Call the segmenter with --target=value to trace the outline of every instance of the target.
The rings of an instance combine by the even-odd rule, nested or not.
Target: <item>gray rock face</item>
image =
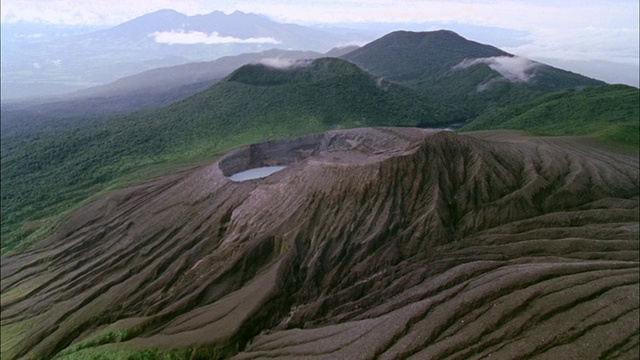
[[[513,134],[481,133],[473,137],[413,128],[377,128],[337,131],[252,146],[235,151],[216,163],[174,174],[110,194],[68,215],[54,235],[29,252],[2,259],[2,296],[3,358],[31,358],[70,354],[80,357],[175,349],[185,357],[286,358],[470,359],[492,357],[503,359],[546,358],[633,358],[637,356],[639,283],[639,180],[638,156],[572,138],[527,138]],[[237,171],[272,163],[288,165],[285,169],[263,179],[236,183],[226,177]]]
[[[267,166],[288,165],[306,158],[312,155],[319,150],[323,134],[312,134],[293,139],[277,140],[243,147],[232,152],[219,161],[219,166],[225,176],[229,176],[236,173],[249,169]]]

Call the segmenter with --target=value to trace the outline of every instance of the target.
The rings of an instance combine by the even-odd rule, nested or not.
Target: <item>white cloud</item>
[[[606,28],[590,26],[582,28],[566,29],[562,31],[556,31],[552,29],[538,29],[532,30],[528,43],[515,47],[504,48],[505,51],[530,58],[552,58],[571,61],[598,60],[635,65],[639,65],[640,40],[637,28]]]
[[[35,33],[37,34],[22,35],[18,35],[18,38],[23,38],[34,39],[43,38],[45,35],[41,33]]]
[[[492,57],[472,59],[466,59],[453,67],[453,70],[466,69],[478,64],[486,64],[493,70],[498,72],[506,79],[512,82],[528,82],[533,78],[535,68],[542,65],[541,64],[521,57],[501,56],[499,57]]]
[[[209,34],[197,31],[191,31],[187,32],[181,31],[171,31],[167,32],[155,32],[149,35],[154,38],[154,41],[158,43],[169,44],[186,44],[190,45],[195,44],[230,44],[234,43],[239,44],[279,44],[279,41],[271,37],[248,38],[243,39],[227,36],[221,36],[216,32]]]
[[[305,60],[284,59],[280,58],[266,58],[258,61],[257,63],[273,68],[280,69],[287,69],[305,67],[309,66],[314,60],[303,59]]]

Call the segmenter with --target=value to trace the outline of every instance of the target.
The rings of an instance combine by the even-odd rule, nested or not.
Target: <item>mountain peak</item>
[[[187,15],[181,13],[175,10],[171,9],[163,9],[150,13],[146,14],[137,18],[131,20],[128,22],[133,22],[143,20],[155,20],[157,21],[182,18],[187,17]],[[125,22],[124,24],[129,23]]]
[[[469,57],[498,56],[509,55],[509,54],[492,46],[478,43],[465,38],[453,31],[449,30],[437,30],[433,31],[418,32],[408,31],[397,31],[390,33],[372,43],[379,42],[385,45],[391,45],[399,47],[404,46],[414,46],[420,48],[428,48],[431,50],[441,52],[451,52],[452,49],[457,53],[463,54]]]
[[[149,13],[145,15],[142,16],[148,16],[161,15],[168,14],[176,14],[185,15],[173,9],[162,9],[154,12]]]
[[[448,36],[460,38],[464,39],[465,38],[451,30],[443,29],[428,31],[416,31],[402,30],[394,31],[390,33],[383,37],[383,38],[388,36],[392,37],[397,36],[414,36],[418,37],[435,36]]]
[[[227,15],[223,12],[219,10],[216,10],[212,12],[207,15],[225,15],[225,16]]]
[[[447,70],[465,59],[501,56],[511,55],[495,47],[468,40],[454,32],[449,30],[438,30],[425,32],[397,31],[386,35],[342,57],[343,58],[354,63],[377,76],[388,77],[397,80],[415,79],[429,73],[434,73]]]
[[[171,9],[163,9],[133,19],[116,26],[109,30],[103,30],[102,33],[112,31],[112,35],[120,37],[141,36],[146,37],[151,32],[163,30],[170,30],[188,18],[188,16]]]
[[[430,98],[433,103],[440,103],[444,107],[456,101],[465,105],[456,107],[455,114],[448,115],[453,122],[464,121],[474,118],[490,105],[482,98],[489,92],[505,104],[531,97],[537,92],[557,91],[568,87],[601,85],[598,81],[573,74],[522,58],[516,57],[496,47],[469,40],[448,29],[424,32],[398,31],[389,34],[341,57],[357,65],[375,76],[384,78],[410,87]]]

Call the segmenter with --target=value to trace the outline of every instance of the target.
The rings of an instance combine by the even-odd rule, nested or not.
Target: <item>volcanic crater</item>
[[[3,358],[87,358],[109,354],[132,354],[138,351],[190,351],[191,358],[222,358],[449,359],[636,358],[639,341],[639,155],[580,138],[533,138],[510,133],[482,133],[459,135],[445,131],[411,128],[368,128],[328,132],[239,148],[213,164],[186,170],[113,192],[67,215],[55,233],[28,251],[1,259]],[[228,177],[249,168],[283,164],[286,169],[255,181],[233,182]]]
[[[325,133],[307,135],[292,139],[275,140],[243,147],[236,150],[223,157],[218,163],[219,168],[226,177],[230,177],[241,172],[257,168],[293,165],[311,157],[311,163],[364,164],[380,161],[389,157],[398,155],[413,145],[426,134],[438,130],[411,128],[405,129],[397,128],[392,131],[380,128],[365,130],[360,129],[336,131],[329,131]]]

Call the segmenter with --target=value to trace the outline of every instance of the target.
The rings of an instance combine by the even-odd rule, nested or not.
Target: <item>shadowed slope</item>
[[[506,106],[528,102],[542,94],[570,88],[606,85],[603,82],[509,54],[495,47],[468,40],[451,31],[439,30],[440,31],[417,32],[399,31],[393,32],[341,57],[355,64],[376,76],[410,87],[428,98],[433,108],[450,109],[447,113],[449,123],[471,121],[486,111]]]
[[[422,32],[397,31],[386,35],[341,57],[360,66],[375,75],[385,77],[398,82],[412,82],[439,73],[448,72],[452,67],[465,59],[501,56],[509,56],[511,55],[495,47],[467,40],[454,32],[446,30]]]
[[[472,69],[481,64],[488,65],[487,61],[470,66],[458,66],[475,59],[494,59],[503,57],[510,58],[514,56],[495,47],[468,40],[452,31],[439,30],[424,32],[397,31],[386,35],[360,48],[346,54],[341,57],[359,66],[376,76],[387,78],[392,81],[412,85],[424,91],[436,93],[447,90],[448,94],[455,94],[455,87],[464,87],[460,91],[476,90],[476,86],[489,80],[491,76],[500,73],[496,67],[483,66],[483,71],[463,71],[463,76],[455,76],[459,71]],[[579,86],[591,86],[604,85],[604,82],[539,63],[535,66],[526,60],[521,64],[512,64],[507,67],[512,69],[532,66],[527,72],[534,78],[524,81],[533,89],[546,92]],[[451,83],[452,87],[447,87],[447,83]],[[429,89],[435,86],[438,89]]]
[[[176,348],[186,357],[234,356],[243,359],[263,357],[382,358],[511,358],[557,357],[562,358],[633,358],[638,345],[638,155],[612,152],[571,138],[539,139],[517,137],[510,142],[456,135],[446,132],[407,128],[375,128],[333,132],[245,147],[210,165],[167,176],[136,187],[115,192],[70,215],[58,231],[35,251],[2,259],[2,304],[3,354],[11,358],[62,355],[72,358]],[[233,183],[226,176],[244,169],[277,164],[288,167],[262,180]]]

